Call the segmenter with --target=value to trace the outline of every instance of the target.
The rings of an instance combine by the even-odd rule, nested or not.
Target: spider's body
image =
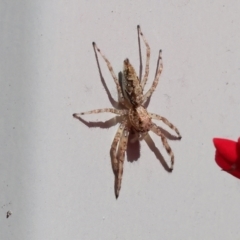
[[[107,64],[109,70],[116,84],[120,103],[123,109],[114,109],[110,108],[91,110],[93,111],[72,114],[74,117],[78,118],[82,115],[94,113],[111,112],[122,116],[122,120],[112,143],[110,153],[113,171],[115,175],[115,194],[117,198],[120,192],[123,170],[123,166],[128,139],[129,132],[133,130],[135,133],[135,138],[132,140],[142,140],[150,130],[160,136],[164,146],[171,159],[171,169],[173,169],[174,160],[174,156],[165,136],[163,134],[158,126],[152,122],[152,119],[160,120],[162,121],[177,133],[179,140],[181,136],[177,128],[165,118],[153,113],[149,113],[144,106],[144,104],[153,93],[158,83],[163,67],[162,63],[161,50],[159,52],[157,72],[151,88],[144,94],[143,91],[148,77],[149,71],[150,48],[139,26],[138,27],[138,32],[142,37],[147,49],[146,52],[147,57],[146,59],[145,74],[141,83],[133,67],[130,63],[128,59],[124,60],[123,73],[123,79],[119,82],[110,63],[100,50],[95,43],[93,43],[94,49],[99,52]]]
[[[149,131],[151,127],[152,123],[151,118],[148,113],[146,109],[142,106],[138,106],[137,108],[130,108],[128,112],[128,117],[130,124],[137,132],[144,133]]]
[[[127,58],[124,62],[123,74],[124,78],[124,86],[122,86],[122,91],[125,98],[130,105],[128,113],[128,117],[130,124],[134,129],[137,132],[141,133],[145,133],[149,131],[151,127],[152,121],[151,123],[151,118],[148,113],[147,111],[142,104],[143,104],[143,90],[138,77],[136,74],[135,70],[131,64],[130,63],[128,59]]]

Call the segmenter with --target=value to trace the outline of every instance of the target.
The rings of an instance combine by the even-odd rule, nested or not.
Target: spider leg
[[[180,140],[182,137],[180,133],[176,127],[165,118],[159,115],[151,113],[149,113],[150,117],[153,119],[159,120],[164,122],[165,124],[176,132]]]
[[[122,123],[120,125],[116,133],[113,141],[111,146],[110,153],[112,164],[113,171],[115,176],[115,192],[116,198],[118,197],[121,186],[121,184],[123,169],[124,155],[126,150],[128,137],[128,132],[126,128],[126,126],[127,122],[125,118]]]
[[[125,153],[127,148],[127,144],[128,140],[129,130],[125,127],[121,138],[119,144],[117,156],[118,160],[118,172],[116,176],[115,177],[115,192],[116,198],[118,198],[121,187],[122,178],[123,172],[123,168],[125,157]]]
[[[117,156],[117,148],[122,135],[125,127],[125,122],[123,121],[119,126],[114,138],[111,146],[110,153],[112,164],[113,171],[115,175],[116,176],[117,176],[119,167]]]
[[[159,81],[159,78],[163,69],[162,56],[162,50],[160,50],[159,53],[158,59],[158,63],[157,72],[155,78],[151,87],[145,94],[143,98],[143,103],[146,102],[146,101],[152,94],[155,90]]]
[[[148,78],[149,73],[149,69],[150,55],[150,47],[146,39],[141,30],[140,26],[139,25],[137,26],[138,32],[141,36],[146,46],[146,59],[145,72],[143,80],[141,82],[142,89],[144,89],[146,83]]]
[[[91,114],[102,113],[109,112],[119,115],[125,115],[127,114],[127,110],[123,109],[121,110],[110,108],[105,108],[103,109],[97,109],[90,111],[78,113],[74,113],[73,116],[74,117],[79,117],[80,115]]]
[[[92,43],[94,48],[98,51],[106,63],[109,70],[112,76],[117,87],[118,94],[120,99],[120,103],[124,105],[125,107],[125,103],[121,88],[119,84],[118,78],[116,76],[113,70],[113,68],[110,62],[101,51],[97,46],[95,42]]]
[[[163,134],[160,129],[156,124],[152,124],[151,131],[153,131],[156,135],[160,136],[162,141],[163,145],[165,148],[167,152],[171,158],[171,165],[170,169],[173,170],[174,160],[174,155],[172,150],[169,145],[167,141],[167,139]]]

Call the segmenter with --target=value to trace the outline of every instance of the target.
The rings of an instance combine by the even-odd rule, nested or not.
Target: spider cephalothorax
[[[142,106],[139,106],[135,108],[130,108],[128,112],[128,115],[129,121],[131,125],[137,132],[141,132],[142,133],[147,132],[151,129],[152,123],[151,118],[148,113],[146,109]]]
[[[158,64],[156,75],[151,87],[145,94],[143,92],[149,73],[150,48],[139,26],[138,27],[138,34],[141,35],[146,46],[146,59],[145,74],[141,83],[133,67],[130,63],[128,59],[124,59],[123,70],[123,77],[120,82],[116,76],[110,63],[103,53],[100,50],[94,42],[93,45],[96,51],[98,51],[105,61],[114,80],[117,88],[119,98],[119,102],[122,106],[122,110],[110,108],[91,110],[93,111],[72,114],[74,117],[78,118],[82,115],[94,113],[110,112],[122,116],[122,120],[118,128],[111,146],[110,153],[113,171],[115,175],[115,194],[117,198],[120,192],[123,170],[123,166],[128,139],[129,132],[133,130],[137,139],[143,139],[148,132],[151,131],[160,136],[164,146],[171,159],[171,169],[173,169],[174,160],[174,156],[165,136],[161,131],[160,127],[153,123],[152,119],[160,120],[162,121],[177,133],[179,140],[181,136],[177,128],[165,118],[153,113],[149,113],[143,105],[153,93],[158,83],[163,67],[162,63],[161,50],[159,51]]]

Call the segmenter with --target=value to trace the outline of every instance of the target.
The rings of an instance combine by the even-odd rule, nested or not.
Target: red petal
[[[220,167],[224,170],[226,171],[230,169],[231,169],[232,163],[225,160],[222,156],[222,155],[219,154],[217,150],[216,152],[215,159],[216,162],[219,166]]]
[[[236,142],[231,140],[215,138],[213,140],[215,147],[217,151],[216,158],[216,162],[220,155],[221,155],[222,158],[218,160],[221,162],[224,160],[230,163],[234,163],[237,161],[238,157],[238,143],[240,146],[240,141],[238,142]]]
[[[239,159],[240,157],[240,139],[239,137],[237,144],[237,148]]]
[[[224,171],[234,176],[235,177],[240,179],[240,171],[239,167],[238,169],[232,169],[232,164],[226,161],[225,160],[221,155],[216,152],[216,156],[215,158],[216,162],[222,169]]]
[[[230,171],[225,171],[227,172],[235,177],[240,179],[240,171],[238,170],[228,170]]]

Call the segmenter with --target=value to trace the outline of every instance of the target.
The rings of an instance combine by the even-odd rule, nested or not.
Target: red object
[[[217,164],[221,167],[223,171],[225,171],[234,176],[240,179],[240,137],[237,142],[231,140],[216,138],[213,139],[213,140],[216,150],[215,160]]]

